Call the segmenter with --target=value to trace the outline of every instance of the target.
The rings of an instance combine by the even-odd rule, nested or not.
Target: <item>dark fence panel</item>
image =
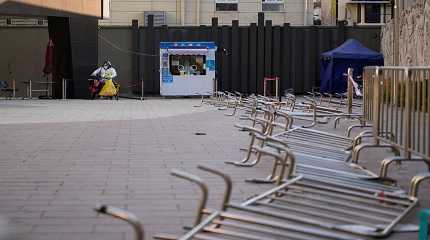
[[[241,59],[240,58],[240,50],[239,48],[240,44],[239,35],[240,37],[239,25],[239,21],[235,20],[232,25],[231,32],[232,37],[231,48],[231,69],[232,67],[231,75],[232,89],[240,91],[241,87],[240,74],[239,68]]]
[[[263,92],[263,80],[265,72],[264,70],[265,66],[264,67],[265,55],[265,35],[264,20],[264,16],[263,12],[258,14],[257,36],[257,78],[256,82],[257,90],[258,94]]]
[[[132,85],[137,84],[138,74],[138,55],[133,55],[128,51],[138,49],[137,42],[137,38],[134,37],[133,28],[119,27],[110,27],[108,28],[103,28],[99,30],[99,35],[110,42],[108,43],[99,37],[99,42],[98,61],[100,66],[105,60],[110,60],[118,72],[118,77],[116,80],[121,84],[121,94],[131,94],[132,89]],[[118,50],[119,47],[122,51]]]
[[[240,51],[241,55],[240,60],[240,83],[241,86],[240,91],[245,93],[251,91],[249,90],[250,80],[251,80],[249,76],[250,68],[249,70],[250,65],[249,56],[249,28],[247,27],[243,27],[241,28],[240,29],[240,42],[239,47],[240,45]]]
[[[254,22],[250,25],[249,34],[249,64],[250,62],[249,69],[249,92],[252,93],[256,93],[257,91],[257,83],[258,79],[257,74],[257,60],[258,56],[257,51],[257,46],[258,48],[257,41],[258,31],[257,26]]]
[[[315,86],[319,86],[320,64],[320,53],[335,48],[349,38],[355,38],[371,49],[380,51],[380,27],[338,26],[291,26],[287,23],[281,26],[272,26],[272,21],[264,21],[264,15],[260,13],[258,24],[254,23],[249,26],[239,26],[239,21],[234,21],[232,26],[218,26],[218,20],[214,18],[211,26],[173,27],[163,26],[155,27],[151,25],[139,28],[139,34],[133,34],[139,36],[138,43],[133,43],[133,50],[143,53],[138,57],[129,57],[134,62],[128,66],[139,66],[138,70],[130,69],[134,73],[139,73],[139,79],[144,79],[145,94],[159,95],[159,42],[164,41],[215,41],[218,47],[217,56],[217,73],[219,90],[237,91],[245,93],[263,93],[263,78],[276,76],[281,78],[280,91],[290,88],[294,88],[296,93],[303,93],[310,90]],[[140,93],[140,88],[135,91]],[[117,29],[109,29],[110,32]],[[118,36],[122,32],[118,30]]]

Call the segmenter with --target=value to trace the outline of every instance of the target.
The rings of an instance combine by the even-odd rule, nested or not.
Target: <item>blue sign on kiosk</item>
[[[214,88],[215,71],[216,67],[215,55],[217,48],[214,42],[160,42],[160,95],[165,96],[181,96],[204,95],[212,95]]]

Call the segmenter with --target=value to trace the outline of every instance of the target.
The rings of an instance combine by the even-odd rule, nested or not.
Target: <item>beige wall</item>
[[[5,4],[14,3],[30,5],[38,7],[73,13],[88,15],[97,17],[101,17],[101,0],[0,0],[0,4]]]
[[[357,7],[362,7],[358,4],[345,4],[351,0],[338,0],[338,20],[340,21],[347,20],[349,24],[350,25],[351,25],[358,22],[357,9]],[[332,15],[331,10],[331,0],[321,0],[321,17],[322,25],[335,25],[336,23],[336,19],[335,15]]]
[[[9,71],[8,66],[10,65],[14,77],[15,77],[18,90],[17,96],[25,96],[26,92],[26,86],[21,82],[30,80],[37,81],[44,81],[42,70],[44,66],[46,46],[48,42],[48,28],[32,27],[26,28],[20,27],[18,28],[0,28],[0,50],[1,54],[0,59],[0,80],[6,80],[12,87],[12,82],[9,76]],[[40,89],[42,86],[34,86],[35,89]],[[33,96],[37,97],[38,93],[33,93]],[[45,85],[42,87],[46,88]]]
[[[248,25],[253,22],[256,24],[258,13],[262,11],[262,7],[261,0],[239,0],[238,12],[215,12],[215,0],[183,0],[183,5],[181,8],[181,0],[162,0],[158,1],[152,0],[111,0],[111,19],[99,21],[101,25],[131,25],[132,19],[138,19],[142,25],[144,21],[143,16],[143,11],[166,11],[167,25],[181,25],[181,10],[184,10],[184,25],[211,25],[211,17],[219,17],[219,25],[230,24],[232,20],[239,20],[240,25]],[[284,10],[281,12],[265,12],[266,19],[272,20],[274,25],[279,25],[288,22],[294,25],[304,25],[304,16],[305,0],[288,0],[284,0]],[[312,24],[313,8],[313,0],[308,0],[307,22],[310,26]]]

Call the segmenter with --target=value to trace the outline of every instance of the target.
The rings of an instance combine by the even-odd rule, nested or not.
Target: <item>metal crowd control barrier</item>
[[[352,128],[359,128],[368,127],[363,119],[363,114],[361,110],[363,105],[362,101],[354,98],[354,91],[355,95],[361,97],[362,95],[357,83],[353,80],[353,69],[348,67],[348,72],[343,75],[346,77],[347,85],[347,92],[343,94],[339,94],[335,93],[334,96],[340,97],[340,101],[338,100],[333,100],[333,94],[327,93],[320,93],[318,88],[313,88],[312,91],[307,93],[311,96],[304,96],[305,99],[317,109],[319,113],[317,115],[320,117],[334,117],[334,129],[339,125],[341,119],[357,120],[361,123],[358,125],[356,125]],[[354,108],[359,108],[359,112],[353,112]],[[335,108],[333,108],[333,105],[339,105]],[[316,124],[314,124],[309,127],[312,127]]]
[[[99,206],[98,206],[93,210],[95,211],[102,214],[108,215],[112,217],[117,218],[126,222],[132,226],[135,232],[135,239],[138,240],[144,240],[144,230],[143,226],[138,218],[133,214],[124,210],[115,207],[103,205]]]
[[[251,137],[249,146],[247,149],[247,156],[242,160],[238,162],[227,162],[240,166],[253,166],[258,163],[260,159],[260,155],[257,154],[257,159],[251,161],[251,153],[254,152],[253,146],[264,146],[263,142],[255,140],[257,134],[258,135],[271,136],[284,143],[297,154],[300,154],[310,156],[316,156],[330,160],[343,161],[349,160],[351,156],[351,150],[357,145],[361,143],[363,137],[370,137],[370,131],[365,131],[354,138],[342,136],[316,130],[306,129],[299,127],[293,127],[292,124],[294,119],[287,113],[281,110],[276,110],[276,108],[271,110],[265,110],[264,118],[253,118],[254,122],[252,127],[243,126],[239,125],[240,128],[250,132]],[[282,132],[277,134],[273,134],[274,128],[278,127],[282,128]],[[254,128],[256,122],[263,126],[261,130]],[[285,122],[278,122],[278,118],[284,118]]]
[[[265,144],[265,140],[258,137],[259,136],[270,136],[274,139],[283,143],[296,154],[308,156],[315,156],[328,161],[347,161],[351,155],[348,151],[353,145],[354,139],[344,137],[315,130],[299,128],[293,128],[278,134],[271,136],[274,126],[270,124],[270,120],[265,120],[269,122],[262,122],[263,126],[262,130],[243,126],[241,128],[249,131],[251,136],[249,146],[246,150],[247,154],[243,160],[236,162],[226,162],[239,166],[254,166],[261,160],[261,154],[257,154],[255,159],[251,161],[251,155],[255,147],[263,147]]]
[[[62,100],[67,100],[67,83],[69,79],[63,78],[62,81]]]
[[[362,126],[366,124],[363,122],[363,116],[361,113],[357,115],[353,114],[353,106],[357,104],[354,104],[354,89],[358,96],[361,93],[357,87],[353,85],[357,85],[354,80],[353,77],[353,70],[352,68],[348,68],[347,74],[345,74],[347,81],[347,94],[346,92],[347,97],[347,101],[346,105],[347,109],[346,108],[348,116],[343,116],[337,117],[334,121],[334,129],[339,124],[340,120],[344,118],[349,119],[356,119],[360,121],[360,122],[361,127]],[[361,110],[362,109],[362,105],[360,104],[359,106]]]
[[[55,82],[49,81],[36,81],[30,80],[28,81],[23,81],[22,83],[26,84],[27,97],[28,99],[32,99],[33,97],[33,92],[45,92],[47,97],[53,97],[51,96],[52,90],[52,85],[56,83]],[[36,85],[47,84],[46,89],[35,89],[34,87],[36,83]],[[13,93],[15,96],[15,82],[13,82]]]
[[[364,99],[365,105],[364,110],[366,121],[373,121],[373,128],[374,144],[363,144],[356,149],[354,160],[357,161],[360,150],[371,147],[381,147],[382,143],[388,144],[404,151],[404,158],[397,158],[393,161],[417,160],[418,158],[430,165],[430,67],[367,67],[364,71]]]
[[[218,210],[214,210],[206,208],[206,201],[209,192],[207,184],[196,176],[187,173],[174,170],[171,174],[198,184],[201,190],[201,196],[195,224],[187,233],[181,236],[165,235],[154,236],[155,239],[172,240],[177,239],[181,240],[198,239],[204,240],[225,239],[267,240],[284,239],[318,240],[327,239],[353,240],[370,239],[370,237],[387,237],[390,233],[403,227],[399,223],[417,204],[416,196],[383,194],[379,191],[369,190],[345,184],[340,184],[313,179],[308,179],[305,175],[293,176],[288,170],[288,180],[284,183],[279,182],[279,185],[242,203],[231,203],[229,199],[231,193],[232,183],[230,178],[225,174],[219,171],[205,167],[199,166],[203,170],[208,171],[222,177],[226,185],[226,189],[221,206]],[[294,165],[294,160],[290,159],[288,165]]]
[[[264,96],[266,97],[267,96],[267,92],[268,82],[271,81],[275,81],[275,99],[279,99],[279,82],[280,78],[278,77],[268,78],[270,77],[265,77],[263,83],[264,81],[263,92],[264,92],[263,95]]]
[[[202,107],[204,103],[205,104],[214,105],[212,106],[218,107],[218,110],[225,110],[229,108],[235,108],[235,112],[236,110],[236,106],[237,108],[240,104],[242,100],[242,94],[235,92],[237,93],[226,92],[228,91],[222,92],[217,91],[213,92],[207,92],[207,95],[213,95],[207,99],[206,100],[205,95],[201,95],[201,100],[199,105],[192,106],[195,107]],[[199,95],[201,94],[197,94],[195,95]]]
[[[349,138],[316,130],[310,129],[296,128],[292,129],[273,136],[273,137],[288,144],[289,148],[296,154],[301,154],[315,156],[321,156],[321,158],[327,158],[332,160],[345,161],[349,159],[350,153],[346,152],[353,146],[354,139]]]
[[[246,179],[246,181],[256,183],[274,183],[280,179],[283,180],[284,176],[276,173],[282,172],[283,165],[281,164],[282,157],[278,155],[280,150],[279,146],[284,146],[290,151],[294,152],[296,165],[295,170],[297,174],[301,174],[308,178],[324,180],[340,184],[346,184],[366,189],[396,194],[405,194],[403,190],[397,187],[395,181],[386,177],[382,178],[375,174],[356,164],[346,162],[348,154],[344,151],[348,146],[348,139],[335,135],[313,130],[296,128],[297,133],[296,137],[286,140],[277,135],[271,136],[265,136],[252,132],[253,138],[260,142],[251,147],[256,156],[255,160],[249,163],[250,159],[251,151],[248,151],[247,156],[244,160],[237,162],[226,162],[239,166],[253,166],[260,162],[264,154],[274,157],[272,170],[266,178],[258,178]],[[309,142],[305,142],[304,139],[313,139]],[[324,135],[327,140],[322,140]],[[326,144],[314,144],[319,142]],[[283,136],[285,132],[278,135]],[[339,145],[338,147],[333,147]]]
[[[414,196],[398,196],[389,194],[349,185],[330,182],[319,179],[310,179],[305,176],[298,176],[280,186],[258,196],[240,205],[235,205],[239,210],[241,209],[270,216],[279,219],[300,223],[308,224],[324,228],[366,236],[381,237],[385,237],[393,230],[394,226],[414,208],[418,201]]]

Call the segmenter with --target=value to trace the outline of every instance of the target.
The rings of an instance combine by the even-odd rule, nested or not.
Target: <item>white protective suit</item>
[[[94,71],[91,75],[92,76],[100,76],[102,81],[109,79],[115,79],[113,78],[117,77],[117,73],[115,69],[112,67],[105,69],[106,68],[102,66]]]

